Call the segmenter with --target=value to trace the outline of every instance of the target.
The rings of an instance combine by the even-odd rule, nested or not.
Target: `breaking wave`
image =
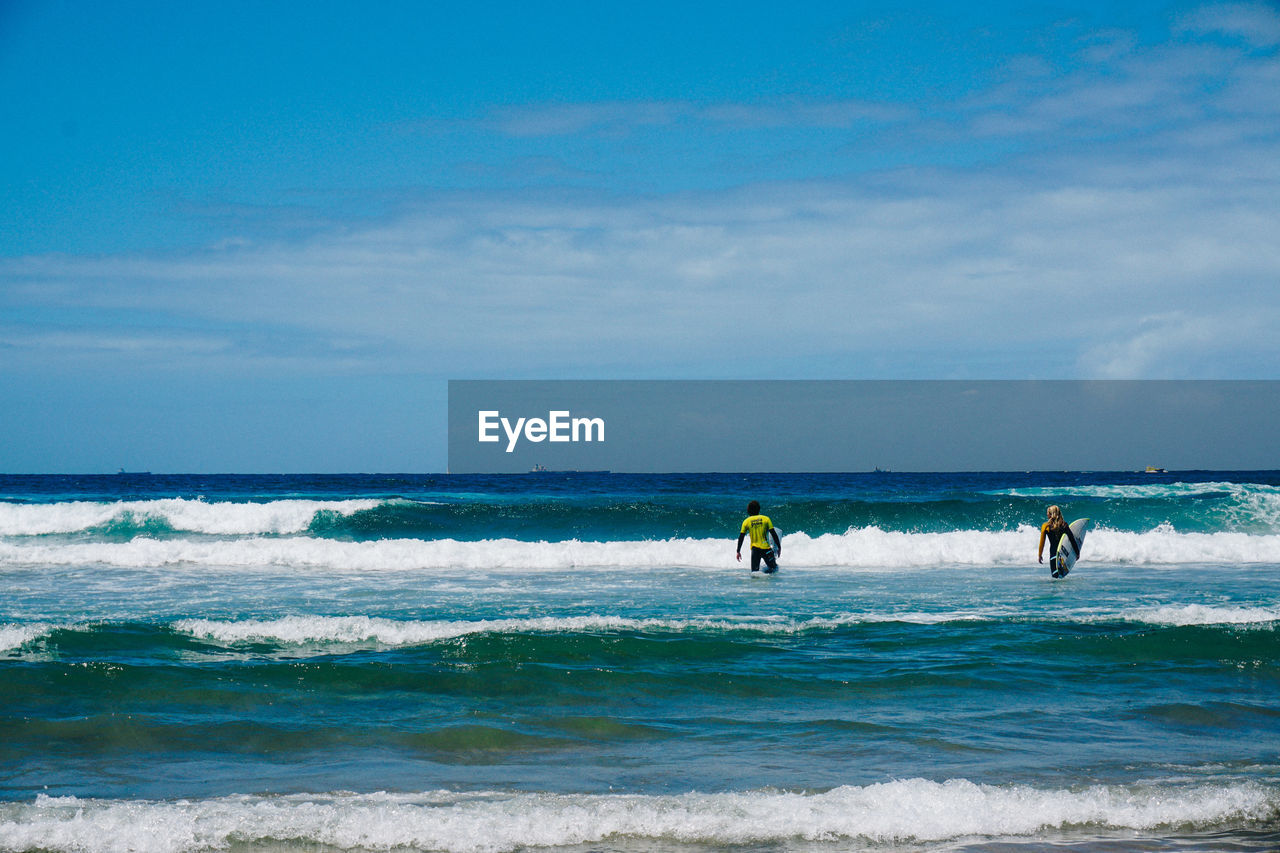
[[[171,498],[133,501],[76,501],[53,503],[20,503],[0,502],[0,536],[33,536],[87,532],[124,534],[169,531],[223,535],[287,534],[305,532],[320,513],[330,513],[345,516],[376,508],[384,502],[377,500],[347,500],[325,501],[284,499],[262,502],[208,502],[199,499]]]
[[[0,804],[0,850],[39,851],[174,853],[215,849],[277,849],[278,845],[360,851],[405,849],[459,853],[489,853],[582,845],[681,844],[722,848],[726,845],[807,845],[826,842],[917,843],[969,838],[1017,839],[1051,831],[1087,838],[1118,832],[1167,831],[1193,832],[1226,827],[1246,829],[1276,819],[1280,797],[1274,787],[1254,782],[1173,785],[1093,786],[1076,789],[1043,789],[1020,785],[989,785],[961,779],[937,782],[916,778],[862,786],[846,786],[820,793],[765,791],[660,795],[454,792],[251,796],[171,801],[99,800],[40,796],[33,802]]]
[[[383,570],[567,570],[581,567],[626,569],[676,567],[715,569],[735,569],[732,539],[691,538],[600,542],[576,540],[530,542],[504,538],[475,541],[404,539],[345,541],[297,536],[218,539],[138,537],[122,542],[66,542],[37,539],[0,541],[0,566],[71,566],[92,565],[118,567],[205,566],[250,568],[289,567],[301,570],[373,571]],[[913,569],[943,565],[965,567],[1025,566],[1035,553],[1038,531],[1028,526],[1012,531],[961,530],[939,533],[913,533],[869,527],[813,537],[799,532],[783,536],[786,568]],[[1253,564],[1274,562],[1280,552],[1280,535],[1230,532],[1180,533],[1164,526],[1144,533],[1099,529],[1089,531],[1082,559],[1083,563],[1155,566],[1198,564]]]

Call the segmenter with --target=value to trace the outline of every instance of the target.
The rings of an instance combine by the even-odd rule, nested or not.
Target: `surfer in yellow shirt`
[[[1057,578],[1066,574],[1061,570],[1057,553],[1060,541],[1065,534],[1078,554],[1080,546],[1070,528],[1064,520],[1059,506],[1053,505],[1047,508],[1047,521],[1041,526],[1038,550],[1038,562],[1043,563],[1044,546],[1047,538],[1049,545],[1051,577]]]
[[[749,516],[743,521],[737,543],[737,561],[741,562],[742,558],[741,549],[744,539],[750,536],[751,552],[751,572],[760,571],[760,563],[763,559],[766,566],[764,573],[771,573],[777,570],[776,558],[781,556],[781,546],[779,536],[769,517],[760,514],[760,503],[752,499],[748,507]],[[771,535],[775,547],[771,548],[768,539]]]

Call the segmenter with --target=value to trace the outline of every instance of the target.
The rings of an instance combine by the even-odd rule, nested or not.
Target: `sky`
[[[1277,379],[1280,375],[1280,3],[672,3],[0,2],[0,472],[163,472],[444,471],[448,379]]]

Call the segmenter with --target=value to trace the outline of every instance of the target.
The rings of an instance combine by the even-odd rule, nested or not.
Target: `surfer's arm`
[[[770,528],[769,532],[774,542],[776,551],[779,556],[781,556],[781,547],[779,535],[775,528]]]
[[[1046,536],[1046,532],[1043,525],[1040,530],[1040,533],[1038,549],[1038,562],[1043,563],[1043,552]]]
[[[1076,554],[1079,555],[1081,549],[1079,544],[1069,526],[1067,527],[1065,532]]]
[[[741,561],[741,546],[746,534],[743,531],[739,536],[737,540],[736,553],[736,557],[738,561]]]

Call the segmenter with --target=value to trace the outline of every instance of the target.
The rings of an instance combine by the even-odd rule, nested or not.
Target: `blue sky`
[[[1280,5],[1272,3],[991,4],[813,3],[42,3],[0,2],[0,79],[6,127],[0,145],[0,471],[430,471],[445,467],[445,382],[451,378],[1280,378]]]

